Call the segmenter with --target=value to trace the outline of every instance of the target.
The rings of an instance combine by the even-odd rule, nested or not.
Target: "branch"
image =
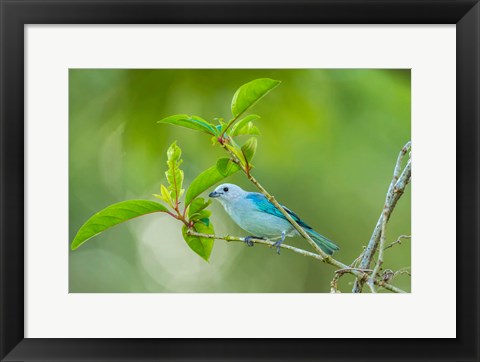
[[[409,235],[400,235],[397,239],[397,240],[393,242],[384,248],[384,250],[388,249],[392,247],[396,244],[402,244],[401,240],[404,239],[411,239],[411,236]]]
[[[379,250],[379,257],[374,269],[373,277],[374,279],[383,262],[383,256],[386,225],[395,207],[397,202],[403,194],[406,187],[410,181],[411,177],[411,159],[409,159],[402,173],[400,174],[402,160],[407,153],[411,148],[411,142],[409,141],[402,149],[398,156],[394,171],[392,180],[389,186],[386,197],[384,208],[378,220],[372,235],[363,255],[363,256],[358,268],[368,269],[378,248],[378,244],[382,244]],[[356,280],[352,292],[356,293],[360,293],[365,281],[360,280]],[[373,286],[369,281],[367,281],[371,290]]]
[[[199,233],[190,229],[186,232],[190,235],[202,238],[216,239],[219,240],[224,240],[228,242],[245,242],[245,238],[240,237],[228,236],[220,236],[208,234]],[[314,258],[318,260],[323,261],[323,259],[320,255],[298,248],[282,243],[280,247],[284,249],[289,250],[298,254]],[[269,240],[263,239],[251,238],[248,240],[256,244],[261,244],[266,246],[271,247],[275,245],[275,243]]]
[[[373,278],[375,278],[379,271],[383,263],[383,257],[385,238],[386,227],[388,215],[388,208],[385,208],[383,213],[381,229],[380,236],[379,248],[379,252],[378,259],[375,265],[372,275]],[[367,283],[372,293],[376,293],[373,283],[369,279],[368,283]]]
[[[374,270],[368,269],[363,269],[355,268],[351,266],[351,267],[343,269],[339,269],[335,271],[335,275],[330,284],[331,288],[330,293],[340,293],[340,291],[338,291],[338,282],[339,278],[352,270],[354,270],[365,273],[370,273]],[[372,286],[375,282],[376,281],[370,278],[372,277],[370,277],[369,281],[372,281]]]
[[[342,263],[330,258],[343,267],[336,271],[336,275],[342,275],[346,273],[352,274],[356,277],[363,280],[363,279],[367,280],[371,277],[367,273],[371,271],[347,266]],[[222,240],[229,242],[245,242],[245,238],[230,236],[220,236],[195,232],[191,229],[188,229],[187,233],[192,236],[203,238]],[[320,255],[298,248],[281,243],[280,248],[286,249],[301,255],[311,257],[320,261],[322,261],[334,266],[338,266],[337,265],[327,261]],[[373,280],[374,284],[396,293],[406,293],[401,289],[396,287],[381,280]],[[261,244],[270,247],[274,246],[275,243],[271,241],[262,239],[250,238],[250,241],[256,244]]]
[[[408,266],[407,268],[403,268],[394,272],[390,269],[387,269],[383,272],[382,277],[383,281],[388,282],[389,282],[399,275],[401,275],[405,274],[411,277],[411,272],[408,270],[410,269]]]

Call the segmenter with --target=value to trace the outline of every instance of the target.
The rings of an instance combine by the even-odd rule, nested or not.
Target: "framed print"
[[[478,360],[478,231],[479,11],[478,1],[402,2],[273,2],[63,1],[2,1],[1,206],[1,361],[58,360],[466,360]]]

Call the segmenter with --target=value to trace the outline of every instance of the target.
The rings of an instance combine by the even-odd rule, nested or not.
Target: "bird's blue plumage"
[[[285,216],[261,193],[252,192],[247,195],[246,198],[252,200],[258,210],[278,217],[287,220]],[[313,229],[303,221],[292,211],[286,207],[282,205],[282,206],[293,219],[301,226],[308,229]]]

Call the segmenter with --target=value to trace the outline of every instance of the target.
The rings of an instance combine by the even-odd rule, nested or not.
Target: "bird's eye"
[[[224,187],[223,190],[224,192],[228,192],[229,188],[228,190],[228,187]]]

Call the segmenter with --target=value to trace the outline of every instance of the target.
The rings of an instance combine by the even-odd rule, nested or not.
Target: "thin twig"
[[[342,275],[345,275],[342,273],[335,273],[334,277],[331,282],[330,285],[330,293],[340,293],[340,291],[338,289],[338,281]]]
[[[409,267],[405,267],[407,268],[404,268],[397,270],[394,274],[392,278],[393,279],[400,275],[407,274],[405,275],[411,276],[410,268]]]
[[[353,262],[349,265],[352,267],[354,267],[357,263],[362,257],[365,251],[365,247],[364,246],[362,251],[357,258],[353,260]]]
[[[388,249],[392,247],[397,244],[401,244],[401,240],[404,239],[411,239],[411,236],[409,235],[400,235],[396,240],[384,248],[384,250]]]
[[[365,273],[370,272],[373,270],[355,268],[350,266],[351,267],[336,270],[333,278],[331,282],[330,281],[331,290],[330,288],[330,293],[341,293],[338,289],[338,282],[341,277],[346,274],[351,272],[353,270]]]
[[[208,234],[198,233],[189,228],[188,233],[190,235],[205,238],[224,240],[228,242],[245,242],[245,238],[240,237],[228,236],[220,236]],[[321,256],[317,254],[298,248],[288,245],[282,243],[280,246],[282,248],[296,253],[301,255],[311,257],[321,261],[323,260]],[[248,240],[256,244],[260,244],[265,245],[271,247],[276,244],[270,240],[262,239],[251,238]]]
[[[339,269],[334,272],[337,273],[343,273],[348,272],[352,270],[356,270],[361,272],[368,273],[374,271],[371,269],[364,269],[356,268],[348,267],[350,268]]]
[[[338,289],[338,282],[341,277],[346,274],[352,272],[350,271],[354,270],[365,273],[372,272],[372,270],[370,269],[360,269],[352,267],[341,269],[336,270],[333,278],[330,284],[331,288],[329,293],[341,293]]]

